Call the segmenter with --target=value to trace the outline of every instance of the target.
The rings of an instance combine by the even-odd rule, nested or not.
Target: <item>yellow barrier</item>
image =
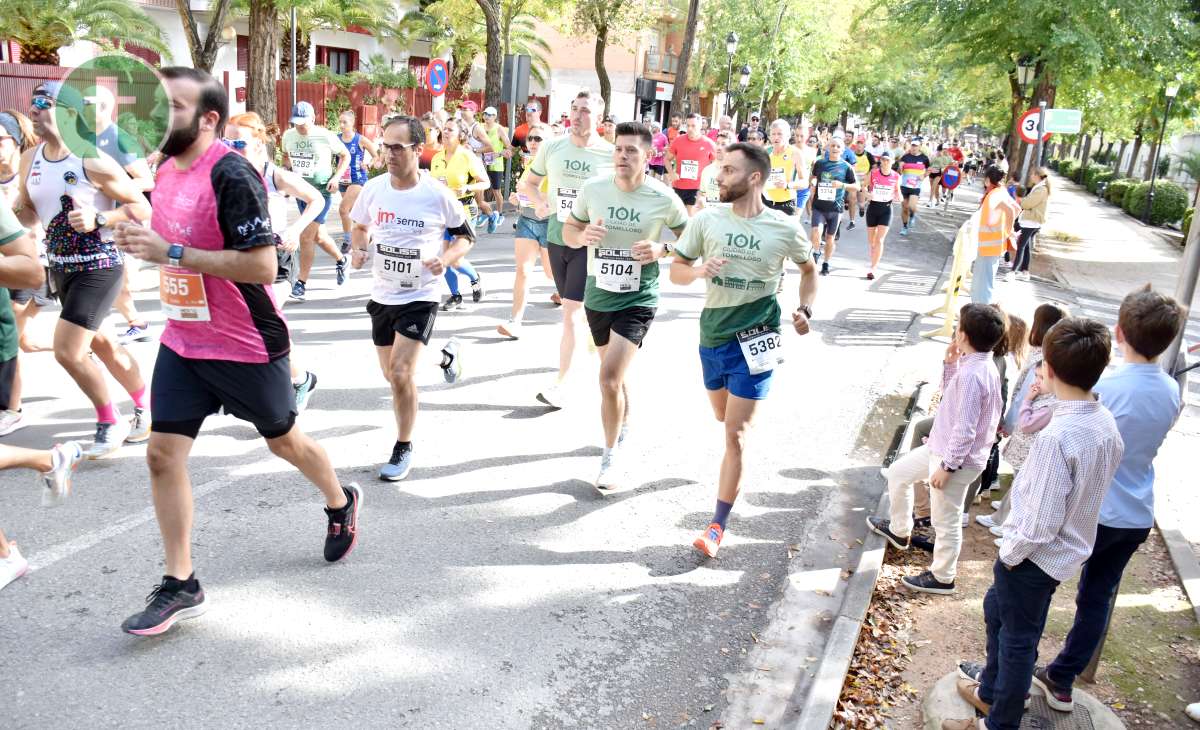
[[[933,330],[921,333],[923,338],[949,338],[953,335],[958,309],[956,303],[960,292],[966,289],[968,276],[970,272],[972,260],[968,258],[969,250],[976,245],[976,239],[970,227],[975,219],[971,218],[959,228],[954,243],[952,265],[945,288],[945,297],[942,305],[925,314],[925,316],[942,316],[944,321],[941,326]]]

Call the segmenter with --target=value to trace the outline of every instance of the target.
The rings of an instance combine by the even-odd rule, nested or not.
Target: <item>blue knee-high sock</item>
[[[458,281],[458,277],[453,267],[447,267],[445,270],[444,277],[448,285],[451,295],[459,295],[460,291]]]
[[[712,522],[719,524],[722,530],[724,530],[733,505],[731,503],[720,500],[717,500],[716,507]]]

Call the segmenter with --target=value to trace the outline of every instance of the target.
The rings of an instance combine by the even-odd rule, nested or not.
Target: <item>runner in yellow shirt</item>
[[[466,216],[470,221],[470,208],[476,191],[486,191],[490,184],[487,171],[480,159],[463,144],[467,137],[466,131],[455,120],[448,120],[442,127],[443,148],[434,155],[430,165],[430,175],[449,188],[462,205]],[[481,284],[481,277],[464,255],[452,266],[447,266],[444,275],[451,293],[441,306],[443,312],[462,307],[463,300],[459,287],[457,274],[461,273],[468,278],[471,284],[473,301],[479,303],[485,294]]]
[[[796,211],[795,191],[798,186],[797,172],[799,159],[799,154],[788,142],[791,135],[790,125],[786,120],[776,119],[769,127],[769,152],[771,169],[763,191],[765,205],[788,216],[794,216]]]

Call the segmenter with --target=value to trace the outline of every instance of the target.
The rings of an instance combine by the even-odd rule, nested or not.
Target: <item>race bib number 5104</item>
[[[616,293],[627,293],[639,290],[642,264],[633,260],[631,249],[612,249],[596,248],[594,254],[594,273],[597,287],[603,290]]]

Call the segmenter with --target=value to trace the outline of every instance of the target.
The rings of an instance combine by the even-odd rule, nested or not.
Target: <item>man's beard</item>
[[[177,156],[188,150],[195,142],[199,135],[199,126],[200,114],[197,112],[189,126],[181,129],[173,129],[162,147],[161,152],[168,157]]]
[[[728,184],[719,188],[719,195],[721,203],[731,203],[740,199],[746,195],[749,190],[749,186],[744,179],[736,183]]]

